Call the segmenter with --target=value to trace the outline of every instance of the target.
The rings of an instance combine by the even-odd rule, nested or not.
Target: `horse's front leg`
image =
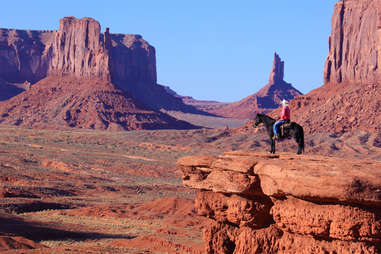
[[[275,154],[275,140],[272,139],[271,142],[271,149],[270,153]]]

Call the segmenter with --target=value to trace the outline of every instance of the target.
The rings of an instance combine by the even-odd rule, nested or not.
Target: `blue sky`
[[[100,1],[68,0],[64,1],[28,0],[4,1],[0,18],[0,27],[39,30],[57,30],[60,18],[66,16],[91,17],[99,21],[103,29],[110,27],[110,33],[129,33],[140,34],[156,49],[158,82],[169,86],[178,93],[182,95],[192,96],[197,99],[214,100],[228,102],[237,101],[256,92],[267,83],[275,50],[285,62],[285,80],[304,93],[322,85],[324,61],[328,53],[328,38],[331,27],[330,23],[334,5],[337,0],[310,1],[292,0],[274,0],[266,1],[244,0],[231,1],[225,0],[191,0],[154,0],[138,1],[134,0]]]

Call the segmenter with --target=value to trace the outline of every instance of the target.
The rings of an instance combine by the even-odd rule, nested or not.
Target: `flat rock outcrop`
[[[207,246],[206,253],[372,253],[379,253],[381,248],[381,163],[373,161],[350,161],[332,157],[314,156],[298,156],[289,154],[271,155],[236,151],[225,153],[219,156],[193,156],[180,158],[177,163],[182,172],[184,185],[198,190],[195,205],[198,214],[211,218],[215,222],[204,231],[204,240]]]

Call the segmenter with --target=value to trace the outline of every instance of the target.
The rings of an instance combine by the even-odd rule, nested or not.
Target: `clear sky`
[[[197,99],[203,99],[227,102],[237,101],[256,92],[267,83],[275,50],[285,62],[285,80],[304,93],[322,85],[324,61],[328,53],[328,38],[331,28],[330,23],[334,5],[337,0],[308,1],[304,0],[201,0],[123,0],[107,1],[67,0],[63,1],[45,0],[20,0],[16,1],[1,1],[0,28],[11,28],[41,30],[57,30],[59,25],[59,19],[65,16],[91,17],[99,21],[104,32],[105,27],[110,27],[110,33],[128,33],[141,34],[156,50],[158,83],[170,86],[178,94],[192,96]]]

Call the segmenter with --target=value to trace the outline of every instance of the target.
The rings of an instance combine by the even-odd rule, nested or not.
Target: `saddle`
[[[287,121],[281,125],[280,128],[280,136],[283,138],[287,137],[288,135],[289,137],[289,132],[288,134],[287,129],[289,129],[291,126],[291,121]]]

